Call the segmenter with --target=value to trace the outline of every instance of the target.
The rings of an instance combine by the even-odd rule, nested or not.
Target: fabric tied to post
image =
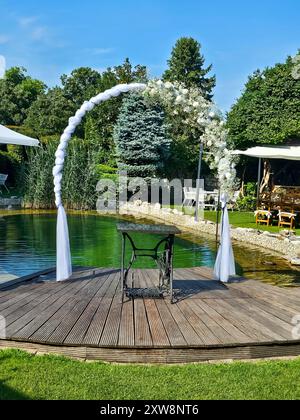
[[[234,255],[231,241],[229,219],[227,205],[227,198],[224,193],[221,197],[222,212],[221,231],[221,241],[214,269],[215,278],[219,280],[224,283],[228,283],[230,276],[235,276],[236,274]]]

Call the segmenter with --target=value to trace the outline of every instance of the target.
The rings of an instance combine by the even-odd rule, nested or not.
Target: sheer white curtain
[[[235,276],[236,274],[234,255],[231,241],[229,219],[227,205],[227,197],[223,194],[221,198],[222,211],[221,230],[221,241],[216,260],[214,271],[215,277],[219,280],[224,283],[228,282],[231,276]]]

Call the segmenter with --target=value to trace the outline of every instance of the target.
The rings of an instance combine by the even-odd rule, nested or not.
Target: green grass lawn
[[[230,210],[229,215],[230,224],[235,227],[250,228],[269,231],[269,232],[278,233],[283,229],[275,225],[273,226],[268,226],[261,224],[257,226],[255,221],[254,212],[243,212],[237,211],[231,212]],[[216,222],[217,217],[217,213],[213,211],[205,211],[205,219]],[[300,234],[300,228],[296,229],[296,235]]]
[[[88,399],[99,400],[108,399],[119,400],[126,399],[135,400],[144,399],[148,400],[157,399],[189,400],[214,399],[300,399],[300,360],[247,363],[216,364],[205,364],[178,366],[152,366],[114,365],[98,363],[84,363],[54,356],[33,356],[16,350],[0,351],[0,400],[9,399]]]
[[[254,212],[229,211],[230,224],[234,227],[250,228],[254,229],[265,230],[274,233],[278,233],[283,229],[275,225],[273,226],[268,226],[261,224],[257,226],[255,219]],[[204,218],[211,221],[216,222],[217,218],[217,211],[204,211]],[[195,213],[195,207],[184,207],[184,213],[193,217]],[[182,206],[172,206],[181,211],[182,211]],[[300,235],[300,227],[295,230],[297,235]],[[220,219],[220,212],[219,217]]]

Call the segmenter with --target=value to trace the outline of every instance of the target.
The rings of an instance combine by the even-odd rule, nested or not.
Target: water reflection
[[[55,265],[56,219],[56,214],[25,214],[14,216],[0,217],[0,272],[12,274],[19,276],[29,274]],[[90,215],[70,215],[69,224],[73,264],[87,266],[118,267],[120,263],[121,245],[120,237],[116,230],[117,219]],[[235,246],[235,251],[238,273],[247,277],[262,280],[273,284],[286,285],[295,285],[300,284],[298,270],[293,270],[283,259],[274,257],[257,249],[251,249]],[[175,267],[213,266],[216,253],[216,246],[214,240],[198,237],[190,233],[177,238],[175,248],[175,258],[174,263]],[[143,234],[134,236],[139,246],[146,247],[151,247],[156,243],[157,237]],[[155,266],[150,260],[139,260],[136,266],[140,268]]]

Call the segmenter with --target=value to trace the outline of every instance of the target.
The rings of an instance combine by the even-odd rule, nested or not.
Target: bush
[[[98,164],[95,169],[96,171],[97,176],[99,180],[102,179],[109,179],[115,181],[117,181],[118,177],[118,169],[104,164]]]
[[[256,208],[256,204],[257,196],[256,198],[257,190],[257,184],[252,182],[245,184],[244,189],[244,194],[240,196],[240,197],[237,201],[237,206],[239,210],[246,211],[254,211]]]

